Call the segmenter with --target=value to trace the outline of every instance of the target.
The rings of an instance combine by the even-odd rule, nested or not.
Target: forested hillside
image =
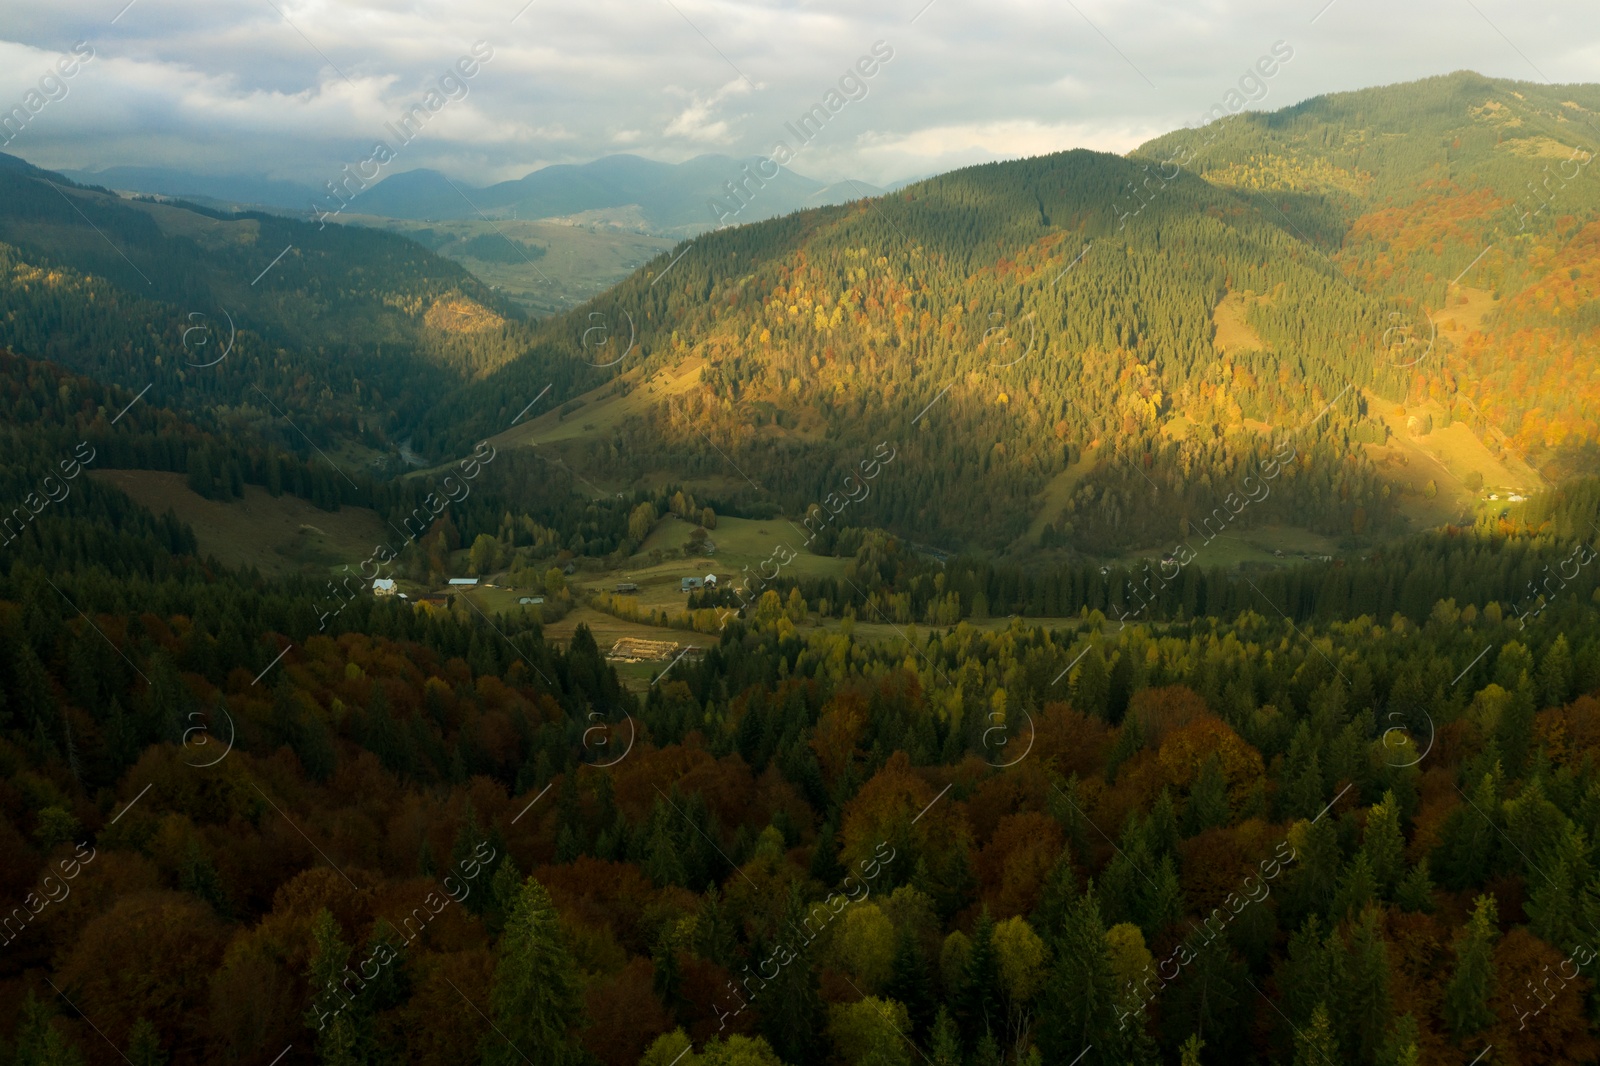
[[[622,686],[585,629],[557,651],[526,617],[426,611],[361,595],[333,613],[318,582],[262,580],[197,559],[191,533],[81,476],[83,465],[165,463],[209,447],[231,471],[317,492],[289,457],[238,452],[165,409],[140,405],[109,421],[123,395],[40,363],[4,359],[4,489],[13,506],[0,593],[1,1004],[0,1061],[23,1063],[495,1063],[984,1064],[1203,1062],[1469,1063],[1490,1044],[1501,1061],[1531,1064],[1593,1061],[1592,945],[1600,796],[1592,724],[1600,671],[1592,529],[1600,510],[1594,482],[1363,564],[1254,583],[1219,571],[1131,619],[1093,587],[1069,582],[1053,593],[1065,624],[905,628],[879,639],[820,623],[792,582],[773,586],[699,658],[672,664],[641,699]],[[918,585],[897,542],[874,533],[860,548],[857,577],[893,597]],[[473,482],[483,489],[437,516],[430,541],[506,507],[497,454]],[[1019,577],[956,562],[932,582],[1003,603]],[[581,537],[594,505],[545,517],[562,537]]]
[[[325,448],[347,440],[381,452],[401,439],[437,396],[528,351],[530,328],[468,272],[404,239],[355,227],[319,226],[263,214],[223,215],[190,205],[125,201],[12,160],[0,175],[0,345],[138,390],[152,384],[150,398],[214,420],[280,436],[287,446],[304,447],[306,441],[282,420],[285,413]],[[581,365],[554,368],[560,380],[584,380]]]
[[[585,471],[626,484],[664,467],[683,479],[744,475],[761,488],[753,497],[800,514],[835,485],[865,446],[893,439],[908,461],[860,507],[866,520],[936,543],[1000,548],[1046,519],[1056,543],[1093,553],[1167,545],[1190,534],[1217,497],[1220,472],[1232,478],[1292,437],[1303,477],[1239,522],[1290,522],[1335,538],[1392,533],[1407,488],[1381,471],[1391,406],[1419,433],[1463,423],[1505,462],[1528,462],[1554,480],[1582,471],[1594,438],[1584,264],[1597,197],[1583,177],[1598,99],[1592,87],[1545,89],[1466,75],[1315,100],[1267,115],[1242,115],[1150,143],[1127,159],[1079,151],[949,173],[883,198],[708,235],[663,257],[607,295],[542,329],[537,361],[513,363],[434,410],[420,438],[443,450],[508,418],[561,350],[639,388],[676,364],[701,362],[700,387],[659,400],[585,443]],[[1477,486],[1455,474],[1450,490],[1469,500]]]
[[[1269,115],[1242,115],[1200,131],[1179,131],[1148,143],[1134,154],[1138,160],[1184,159],[1186,167],[1218,187],[1229,189],[1332,257],[1352,284],[1391,301],[1394,321],[1425,339],[1430,317],[1438,330],[1454,333],[1457,315],[1476,319],[1475,290],[1492,295],[1493,308],[1467,336],[1442,338],[1432,359],[1407,354],[1391,360],[1409,368],[1408,393],[1437,400],[1454,419],[1471,424],[1490,440],[1548,464],[1559,475],[1593,469],[1600,424],[1597,420],[1596,319],[1593,280],[1600,268],[1595,222],[1600,196],[1590,165],[1600,148],[1600,91],[1591,85],[1552,86],[1492,79],[1463,72],[1407,85],[1320,97]]]

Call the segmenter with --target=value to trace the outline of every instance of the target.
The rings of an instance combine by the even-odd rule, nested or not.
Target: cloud
[[[0,110],[9,109],[73,41],[88,40],[97,56],[8,149],[44,166],[161,164],[317,182],[367,151],[384,128],[478,40],[495,49],[464,100],[451,103],[407,148],[398,168],[433,167],[467,180],[627,150],[674,162],[714,148],[735,155],[769,152],[784,123],[815,103],[878,40],[890,42],[896,56],[806,150],[799,170],[831,181],[850,176],[879,183],[963,163],[1078,147],[1118,150],[1193,120],[1280,38],[1296,51],[1259,107],[1275,108],[1321,93],[1469,69],[1500,77],[1578,81],[1591,77],[1600,47],[1600,11],[1588,0],[1554,0],[1530,10],[1509,0],[1478,0],[1486,19],[1462,16],[1458,0],[1421,0],[1404,6],[1375,0],[1338,0],[1312,24],[1322,0],[1077,0],[988,0],[981,5],[939,0],[911,24],[922,0],[867,5],[835,0],[537,0],[513,21],[526,0],[289,0],[229,6],[190,0],[140,0],[112,24],[121,0],[98,10],[0,0],[8,5],[0,39]]]
[[[665,127],[664,134],[668,137],[676,137],[707,143],[728,144],[733,142],[728,120],[714,118],[718,105],[729,96],[747,93],[750,87],[742,78],[727,83],[708,96],[702,97],[699,93],[689,92],[691,102]]]

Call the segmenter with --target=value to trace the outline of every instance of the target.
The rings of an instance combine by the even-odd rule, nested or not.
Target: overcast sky
[[[0,112],[16,107],[77,41],[95,55],[60,84],[4,150],[46,167],[152,164],[320,182],[369,155],[379,137],[399,150],[384,174],[430,166],[480,185],[545,166],[626,151],[671,162],[706,153],[767,154],[778,139],[797,144],[784,127],[836,89],[841,77],[880,40],[894,53],[816,137],[797,153],[791,168],[814,177],[885,182],[978,162],[1083,147],[1120,152],[1192,120],[1236,87],[1247,68],[1283,40],[1294,53],[1266,83],[1258,108],[1275,108],[1319,94],[1469,69],[1495,76],[1557,83],[1600,79],[1600,6],[1592,0],[1332,0],[1195,0],[1181,4],[1126,0],[762,0],[532,0],[366,0],[89,0],[0,0]],[[493,54],[406,146],[386,130],[480,40]]]

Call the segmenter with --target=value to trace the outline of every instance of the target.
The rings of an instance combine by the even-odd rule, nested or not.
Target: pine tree
[[[1309,1024],[1296,1036],[1294,1066],[1342,1066],[1338,1047],[1330,1026],[1326,1006],[1319,1003],[1314,1009]]]
[[[930,1056],[933,1066],[962,1066],[963,1059],[958,1029],[951,1015],[945,1007],[940,1006],[934,1021],[930,1041]]]
[[[1538,872],[1544,875],[1527,878],[1528,895],[1524,907],[1531,930],[1544,941],[1564,951],[1572,951],[1580,942],[1578,887],[1586,880],[1589,867],[1582,831],[1568,821],[1553,853],[1553,861],[1540,861]]]
[[[1092,884],[1064,916],[1061,930],[1051,939],[1052,973],[1037,995],[1039,1020],[1038,1043],[1046,1061],[1071,1063],[1088,1045],[1103,1044],[1117,1026],[1113,981],[1104,928]]]
[[[1213,753],[1205,759],[1191,791],[1184,813],[1183,828],[1184,837],[1192,837],[1210,828],[1224,826],[1228,823],[1231,813],[1227,796],[1226,783],[1218,757]]]
[[[844,877],[844,871],[838,861],[837,846],[833,823],[827,822],[820,828],[812,853],[810,865],[810,875],[823,885],[831,888],[839,883]]]
[[[47,1004],[42,1002],[30,991],[23,1003],[21,1020],[18,1026],[16,1047],[12,1060],[13,1066],[84,1066],[84,1058],[80,1051],[66,1040],[52,1023],[54,1017]]]
[[[1286,1014],[1292,1025],[1305,1025],[1316,1006],[1327,1001],[1333,995],[1332,960],[1321,921],[1314,913],[1290,938],[1286,956],[1279,962],[1277,982],[1281,992]]]
[[[1003,1014],[998,997],[999,973],[993,937],[995,923],[985,906],[974,924],[970,950],[962,977],[961,987],[955,1000],[958,1020],[969,1043],[975,1043],[983,1033],[990,1031],[1003,1022]]]
[[[1331,907],[1331,917],[1337,921],[1358,914],[1375,898],[1377,885],[1366,850],[1361,850],[1345,869]]]
[[[789,1063],[818,1062],[824,1053],[821,1037],[824,1027],[824,1009],[819,993],[812,952],[808,942],[801,941],[789,944],[796,956],[788,964],[780,967],[775,978],[762,988],[758,1003],[762,1033],[779,1057]],[[805,913],[805,904],[797,885],[791,885],[784,921],[780,925],[781,929],[800,929]]]
[[[1292,876],[1289,902],[1294,913],[1304,915],[1310,913],[1327,914],[1340,882],[1341,858],[1336,822],[1331,817],[1307,825]]]
[[[1068,914],[1078,902],[1077,877],[1068,851],[1064,850],[1053,865],[1040,894],[1039,902],[1031,919],[1031,924],[1048,943],[1063,930]]]
[[[522,878],[513,859],[507,854],[496,870],[487,887],[489,903],[483,918],[492,936],[498,937],[502,932],[520,894]]]
[[[1494,1015],[1489,1006],[1497,985],[1493,953],[1494,942],[1498,935],[1496,902],[1493,896],[1479,896],[1470,919],[1458,936],[1455,944],[1456,968],[1446,988],[1443,1007],[1444,1018],[1457,1039],[1476,1033],[1493,1023]]]
[[[1395,892],[1395,903],[1405,910],[1415,912],[1430,912],[1433,908],[1432,894],[1434,886],[1429,873],[1429,861],[1424,857],[1405,874]]]
[[[522,885],[500,941],[490,997],[491,1013],[497,1028],[484,1037],[484,1066],[513,1066],[524,1061],[523,1056],[551,1066],[570,1066],[581,1061],[573,1030],[582,1022],[582,1000],[578,972],[567,950],[557,914],[547,890],[531,876]]]
[[[155,1027],[146,1019],[141,1016],[129,1032],[127,1058],[133,1066],[166,1066],[167,1057],[161,1047]]]
[[[1347,942],[1342,969],[1342,979],[1335,995],[1341,1045],[1361,1063],[1372,1062],[1388,1029],[1392,1009],[1389,962],[1380,926],[1381,913],[1377,907],[1369,907],[1356,922]]]
[[[909,924],[899,931],[889,980],[885,988],[885,996],[905,1005],[918,1035],[927,1033],[933,1022],[935,1000],[931,976],[926,960]]]
[[[1084,714],[1103,719],[1108,718],[1110,697],[1110,677],[1105,658],[1098,647],[1094,647],[1085,655],[1077,677],[1072,686],[1074,708]]]
[[[1385,1039],[1383,1047],[1377,1059],[1378,1066],[1418,1066],[1420,1059],[1418,1046],[1419,1032],[1415,1018],[1409,1013],[1397,1018]]]
[[[1368,866],[1379,893],[1383,898],[1391,899],[1405,870],[1403,853],[1404,839],[1401,831],[1398,804],[1392,791],[1387,791],[1380,802],[1369,809],[1364,834],[1362,851],[1366,854]]]
[[[318,912],[312,923],[313,951],[307,978],[314,998],[306,1016],[306,1024],[317,1033],[315,1038],[318,1060],[325,1066],[362,1066],[369,1061],[372,1050],[371,1001],[363,995],[361,980],[348,967],[352,949],[342,938],[336,921],[325,907]]]

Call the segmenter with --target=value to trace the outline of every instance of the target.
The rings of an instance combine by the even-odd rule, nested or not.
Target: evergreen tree
[[[1408,1013],[1397,1018],[1385,1039],[1383,1047],[1377,1059],[1378,1066],[1418,1066],[1420,1059],[1418,1046],[1419,1030],[1414,1017]]]
[[[949,1012],[944,1006],[939,1006],[932,1028],[930,1042],[930,1060],[934,1066],[962,1066],[963,1059],[958,1028]]]
[[[1051,975],[1038,994],[1039,1014],[1038,1044],[1047,1062],[1071,1062],[1089,1045],[1103,1046],[1117,1026],[1113,979],[1099,906],[1092,885],[1064,915],[1061,929],[1050,940],[1052,962]]]
[[[818,1062],[824,1053],[822,1043],[824,1008],[819,994],[810,942],[798,942],[790,945],[794,950],[795,958],[779,969],[776,977],[764,986],[758,1001],[761,1031],[780,1058],[789,1063]],[[779,929],[800,929],[805,913],[805,904],[797,886],[791,885],[785,916]]]
[[[838,853],[834,827],[831,822],[827,822],[820,828],[812,853],[810,865],[810,876],[825,886],[831,887],[840,883],[844,876],[844,871],[838,861]]]
[[[146,1019],[141,1017],[129,1032],[127,1058],[132,1066],[166,1066],[167,1057],[161,1047],[158,1035],[153,1025]]]
[[[1493,896],[1479,896],[1467,925],[1459,933],[1455,945],[1456,967],[1445,989],[1443,1012],[1446,1023],[1458,1040],[1479,1032],[1494,1022],[1494,1015],[1489,1006],[1497,984],[1492,948],[1497,937],[1497,906]]]
[[[1390,970],[1382,932],[1380,910],[1369,906],[1355,923],[1349,936],[1342,968],[1342,979],[1336,993],[1340,1045],[1359,1063],[1373,1063],[1389,1025],[1392,1009],[1390,990]]]
[[[1367,858],[1367,864],[1378,892],[1384,898],[1391,899],[1405,871],[1403,852],[1404,840],[1401,830],[1398,804],[1392,790],[1385,792],[1381,801],[1369,809],[1364,834],[1362,850]]]
[[[1395,903],[1404,910],[1416,912],[1430,912],[1433,908],[1432,892],[1434,887],[1429,872],[1429,860],[1424,857],[1406,873],[1395,892]]]
[[[891,972],[885,991],[887,997],[905,1005],[914,1027],[914,1032],[919,1035],[928,1033],[933,1023],[935,1000],[931,976],[926,959],[911,928],[907,924],[898,934]]]
[[[371,1000],[362,995],[361,980],[348,968],[352,948],[341,938],[338,923],[326,908],[318,912],[312,923],[313,950],[307,980],[314,997],[305,1022],[314,1031],[318,1060],[325,1066],[362,1066],[370,1061],[372,1051]]]
[[[1074,708],[1084,714],[1103,719],[1109,717],[1110,691],[1110,678],[1106,660],[1097,645],[1085,655],[1072,688]]]
[[[1367,853],[1363,848],[1346,867],[1331,906],[1331,917],[1337,921],[1358,914],[1374,900],[1377,886]]]
[[[970,949],[956,998],[957,1018],[969,1044],[976,1044],[980,1037],[1003,1023],[1004,1017],[999,1000],[999,973],[993,935],[995,923],[985,906],[974,925]]]
[[[1326,1005],[1318,1004],[1314,1009],[1309,1024],[1296,1036],[1293,1066],[1340,1066],[1339,1050],[1330,1025]]]
[[[508,919],[514,909],[521,890],[522,877],[513,859],[507,854],[494,873],[487,888],[489,904],[485,911],[484,920],[492,936],[498,937],[504,929]]]
[[[1218,757],[1214,753],[1205,759],[1191,791],[1184,813],[1183,826],[1184,836],[1191,837],[1213,827],[1225,826],[1229,822],[1230,812],[1225,780]]]
[[[17,1032],[17,1044],[12,1060],[13,1066],[84,1066],[84,1058],[80,1051],[66,1040],[53,1024],[53,1015],[48,1006],[39,1000],[30,990],[23,1004],[21,1017]]]
[[[573,1031],[582,1019],[582,1000],[578,972],[568,952],[557,914],[546,889],[532,876],[524,882],[509,915],[499,947],[490,996],[491,1014],[498,1029],[484,1037],[485,1066],[513,1066],[525,1057],[552,1066],[572,1066],[581,1060]]]

